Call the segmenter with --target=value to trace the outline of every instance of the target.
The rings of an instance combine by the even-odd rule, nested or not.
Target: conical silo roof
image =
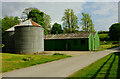
[[[15,31],[15,27],[18,26],[27,26],[25,27],[30,26],[35,26],[42,27],[42,26],[35,22],[30,19],[28,20],[27,20],[23,22],[21,22],[21,23],[16,25],[12,27],[5,31]]]

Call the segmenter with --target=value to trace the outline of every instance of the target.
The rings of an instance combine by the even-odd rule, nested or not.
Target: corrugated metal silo
[[[44,51],[44,29],[40,27],[36,26],[19,26],[21,27],[18,26],[16,27],[15,28],[15,52],[18,53],[31,54],[35,53],[39,53],[43,51]]]
[[[40,52],[44,51],[44,29],[39,25],[31,20],[26,20],[28,21],[24,22],[21,24],[15,27],[15,53],[19,53],[28,54],[40,53]]]
[[[3,43],[5,46],[2,50],[2,52],[11,53],[13,53],[14,49],[14,31],[6,31],[4,35],[3,36],[3,40],[2,38],[3,42]]]

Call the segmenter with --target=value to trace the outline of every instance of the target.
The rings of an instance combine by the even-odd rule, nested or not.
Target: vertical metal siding
[[[39,27],[31,26],[19,26],[21,27],[17,26],[19,27],[15,27],[15,52],[18,53],[26,53],[24,54],[33,53],[39,53],[43,51],[44,51],[44,29]]]
[[[3,52],[12,53],[13,53],[14,49],[14,31],[6,31],[5,34],[3,41],[4,41],[5,47],[3,48]]]

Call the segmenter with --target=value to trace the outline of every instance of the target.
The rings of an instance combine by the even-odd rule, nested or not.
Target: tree
[[[59,34],[63,33],[63,31],[61,25],[57,23],[54,23],[53,27],[51,29],[51,34]]]
[[[116,24],[112,24],[109,29],[109,35],[111,40],[114,41],[120,41],[120,23],[114,23]]]
[[[23,19],[23,21],[27,20],[28,19],[27,16],[32,9],[34,9],[38,10],[38,8],[28,7],[30,8],[25,8],[23,12],[22,13],[21,19]]]
[[[51,23],[51,19],[50,15],[44,14],[44,26],[43,26],[46,32],[46,34],[50,34],[51,32],[50,33],[51,28],[51,24],[49,23]]]
[[[44,32],[45,34],[49,34],[50,32],[51,27],[50,23],[51,19],[50,15],[48,15],[36,8],[27,8],[22,12],[27,15],[27,19],[31,18],[32,20],[39,24],[44,28]]]
[[[27,16],[29,20],[31,17],[32,20],[43,26],[44,24],[44,12],[42,12],[36,9],[32,9]]]
[[[64,28],[63,26],[63,28],[65,33],[74,33],[76,29],[79,29],[78,24],[78,17],[75,15],[73,10],[71,9],[65,9],[64,16],[62,18]]]
[[[86,14],[82,12],[83,19],[82,17],[80,24],[82,25],[82,29],[86,32],[95,32],[94,28],[94,24],[93,23],[90,15],[88,14]]]
[[[2,31],[4,34],[4,31],[12,27],[17,24],[21,23],[20,22],[19,18],[17,16],[15,17],[11,16],[9,17],[7,16],[3,18],[2,21]]]

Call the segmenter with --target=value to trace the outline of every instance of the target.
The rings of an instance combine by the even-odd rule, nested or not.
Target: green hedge
[[[98,34],[101,41],[109,41],[110,40],[108,34],[106,33],[104,34]]]

